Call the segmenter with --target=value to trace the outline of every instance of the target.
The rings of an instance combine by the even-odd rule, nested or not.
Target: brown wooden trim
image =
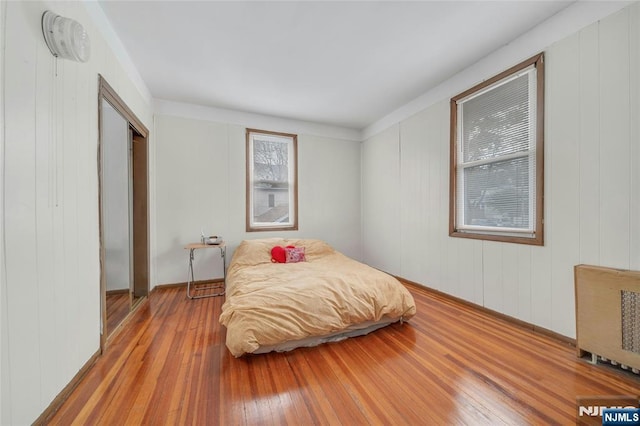
[[[106,278],[104,268],[105,263],[104,259],[105,255],[103,240],[104,225],[102,195],[103,191],[102,146],[102,99],[106,100],[119,113],[127,120],[130,130],[132,148],[132,183],[133,191],[132,210],[133,266],[134,292],[136,297],[144,297],[148,294],[149,284],[149,253],[148,170],[148,147],[149,131],[122,99],[108,83],[104,77],[98,74],[98,138],[97,163],[99,190],[98,202],[99,210],[100,256],[100,289],[102,328],[100,336],[101,351],[105,350],[114,333],[105,329],[107,323],[106,304]],[[127,318],[129,318],[135,307],[140,305],[139,301],[132,302],[132,309]]]
[[[480,240],[502,242],[523,244],[532,245],[542,245],[542,243],[538,241],[538,237],[534,238],[511,236],[507,236],[488,234],[455,231],[449,234],[452,237],[456,237]]]
[[[149,131],[111,86],[108,83],[104,77],[99,73],[99,99],[105,98],[117,111],[121,113],[124,117],[142,137],[146,139],[149,135]]]
[[[156,285],[152,291],[170,288],[174,288],[185,287],[187,286],[187,282],[179,282],[177,283],[160,284]],[[211,279],[198,280],[192,283],[192,285],[211,284],[224,282],[224,278],[215,278]]]
[[[529,330],[541,335],[552,338],[559,341],[572,346],[576,346],[576,340],[553,331],[530,323],[499,312],[474,303],[443,292],[403,278],[396,276],[399,281],[417,290],[421,290],[436,296],[442,300],[447,300],[463,306],[467,308],[474,309],[490,315],[497,318],[524,329]]]
[[[58,394],[49,405],[33,423],[33,425],[43,425],[48,424],[48,422],[65,402],[71,394],[81,382],[82,380],[91,369],[100,356],[100,350],[96,351],[75,375],[71,380]]]
[[[485,81],[451,98],[450,105],[450,156],[449,235],[454,237],[533,245],[544,246],[544,90],[544,53],[540,53]],[[459,142],[457,138],[457,102],[462,99],[530,66],[535,65],[537,71],[536,112],[536,217],[535,233],[533,237],[525,237],[489,234],[478,232],[459,232],[456,227],[457,205],[457,177],[456,173],[457,161],[457,146]]]
[[[252,159],[250,155],[250,135],[251,129],[247,128],[246,131],[246,145],[245,149],[246,165],[245,170],[246,174],[245,181],[245,189],[246,223],[245,231],[249,232],[251,228],[250,224],[251,210],[251,186],[250,163]]]
[[[574,265],[573,272],[574,270],[574,299],[577,303],[574,303],[574,318],[576,318],[575,331],[576,329],[576,354],[578,358],[579,358],[585,355],[585,351],[581,350],[577,343],[580,338],[580,332],[577,319],[578,317],[578,302],[577,304],[578,296],[578,281],[576,272],[579,265]]]
[[[149,197],[148,190],[148,143],[145,137],[134,135],[132,139],[132,185],[133,195],[132,199],[133,243],[133,251],[132,255],[135,260],[133,263],[133,296],[137,298],[147,296],[149,289],[149,238],[148,201]]]
[[[297,135],[289,133],[270,131],[250,128],[246,128],[246,147],[245,151],[246,161],[246,192],[245,196],[246,212],[246,232],[259,232],[282,231],[294,231],[298,230],[298,162]],[[250,150],[250,133],[257,133],[280,136],[289,137],[293,139],[293,150],[294,168],[293,172],[294,180],[292,187],[293,191],[293,203],[294,215],[292,225],[288,226],[260,227],[253,227],[250,225],[251,209],[251,196],[250,191],[252,190],[250,182],[251,181],[250,170],[251,166],[250,162],[252,161],[249,154]]]
[[[537,82],[537,112],[536,135],[537,137],[536,144],[536,235],[537,245],[544,246],[544,159],[545,155],[544,148],[545,98],[545,77],[544,54],[542,53],[536,56]]]
[[[291,225],[293,226],[273,227],[258,227],[249,228],[245,231],[247,232],[268,232],[289,231],[297,231],[298,229],[297,225]]]
[[[107,322],[106,283],[105,260],[105,254],[103,238],[103,227],[104,223],[103,212],[103,204],[102,200],[103,186],[102,178],[103,174],[102,163],[102,114],[103,116],[102,106],[103,92],[108,90],[106,82],[101,75],[99,75],[98,84],[98,96],[97,100],[98,108],[98,137],[97,156],[98,188],[98,203],[99,225],[99,255],[100,277],[100,316],[101,320],[100,335],[100,349],[101,353],[105,349],[107,339],[106,332]]]
[[[457,184],[457,175],[456,171],[457,159],[457,103],[452,99],[450,102],[450,180],[449,203],[449,234],[450,236],[454,234],[456,230],[455,226],[456,222]]]
[[[491,78],[482,82],[463,92],[453,97],[451,101],[457,101],[466,97],[471,94],[481,90],[503,79],[508,76],[517,72],[531,65],[536,64],[536,68],[543,57],[544,53],[539,53],[506,70]]]
[[[129,293],[130,290],[128,289],[119,289],[115,290],[108,290],[105,292],[107,296],[108,295],[113,295],[120,294]]]
[[[159,290],[174,288],[186,287],[187,286],[187,282],[180,282],[176,283],[160,284],[155,285],[151,292],[152,293]]]

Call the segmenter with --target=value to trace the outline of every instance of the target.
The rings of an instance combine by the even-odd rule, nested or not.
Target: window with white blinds
[[[542,245],[542,158],[543,64],[541,54],[451,99],[452,101],[452,161],[451,168],[452,193],[450,235]]]

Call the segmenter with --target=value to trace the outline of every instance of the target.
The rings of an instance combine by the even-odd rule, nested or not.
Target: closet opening
[[[99,75],[99,122],[98,166],[99,176],[100,253],[101,275],[100,284],[101,306],[101,351],[105,350],[110,340],[123,326],[131,314],[147,297],[149,290],[148,191],[148,130],[106,81],[103,77]]]

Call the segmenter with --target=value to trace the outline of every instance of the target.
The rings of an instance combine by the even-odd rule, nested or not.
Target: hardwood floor
[[[107,335],[111,334],[130,312],[130,298],[128,290],[121,292],[107,292],[106,299],[107,321]]]
[[[285,424],[412,424],[576,424],[576,396],[640,394],[640,377],[605,366],[594,366],[575,357],[575,347],[532,332],[411,285],[419,313],[406,324],[395,324],[365,336],[290,352],[232,358],[224,344],[226,329],[218,323],[223,297],[187,301],[184,288],[169,288],[152,292],[148,303],[142,306],[52,419],[49,424],[220,424],[224,425]]]

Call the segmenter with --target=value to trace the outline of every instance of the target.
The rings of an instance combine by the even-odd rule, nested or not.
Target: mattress
[[[243,241],[235,251],[227,272],[226,300],[223,305],[220,321],[227,329],[226,344],[231,353],[236,357],[251,353],[261,353],[273,351],[287,351],[303,346],[311,346],[367,333],[394,322],[408,320],[415,314],[416,310],[413,298],[407,289],[394,277],[347,257],[321,240],[269,238]],[[294,246],[305,250],[305,261],[294,263],[273,263],[271,259],[271,249],[276,246]]]

